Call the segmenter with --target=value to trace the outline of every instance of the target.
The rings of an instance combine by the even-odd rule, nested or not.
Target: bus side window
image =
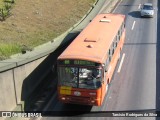
[[[114,44],[113,42],[114,45],[113,46],[115,50],[117,48],[117,44],[118,40],[117,39],[117,35],[114,39]]]
[[[124,21],[121,26],[121,34],[123,32],[124,28]]]
[[[119,29],[118,33],[119,39],[119,41],[122,35],[123,29],[123,23]]]
[[[112,56],[114,53],[114,47],[112,50]]]
[[[120,30],[118,30],[118,36],[120,36]]]
[[[112,56],[114,53],[115,47],[115,43],[113,41],[112,46],[113,46],[112,49]]]
[[[116,49],[117,45],[117,36],[115,36],[114,41],[114,46]]]
[[[117,47],[119,41],[118,40],[118,36],[116,34],[116,44],[115,42],[116,45],[115,46]]]
[[[106,61],[105,70],[105,72],[107,72],[110,61],[109,58],[109,56]]]
[[[119,37],[117,33],[116,38],[116,42],[118,45],[119,39]]]
[[[109,48],[108,55],[109,57],[110,55],[110,50]]]
[[[119,36],[121,37],[122,34],[121,27],[119,31]]]
[[[120,38],[122,36],[123,28],[123,24],[122,24],[119,30],[120,32]]]
[[[117,42],[116,40],[115,46],[117,47]]]
[[[112,54],[111,53],[111,49],[109,49],[109,63],[111,60]]]
[[[125,23],[123,21],[122,26],[122,32],[123,32],[125,27]]]
[[[120,33],[120,29],[118,32],[118,41],[120,41],[120,36],[121,38]]]

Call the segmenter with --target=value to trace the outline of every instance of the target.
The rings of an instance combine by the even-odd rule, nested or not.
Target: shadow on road
[[[73,104],[66,104],[60,103],[61,105],[61,107],[59,111],[55,110],[53,111],[45,111],[41,114],[43,114],[43,116],[47,116],[54,117],[54,116],[59,117],[76,117],[81,116],[81,117],[86,115],[90,115],[91,113],[92,106],[83,105]]]
[[[141,18],[140,11],[131,11],[133,12],[129,12],[128,15],[135,18]]]
[[[55,49],[57,50],[55,51],[49,55],[36,67],[23,81],[21,95],[21,101],[24,101],[24,111],[38,111],[43,109],[44,105],[49,98],[48,97],[48,96],[52,97],[55,93],[57,90],[57,80],[55,80],[56,75],[56,64],[57,58],[63,51],[72,41],[80,32],[80,31],[73,32],[68,34],[64,39],[59,48]],[[43,92],[43,88],[44,90],[46,87],[46,91],[50,91],[53,93],[50,95],[49,96],[46,92],[45,94],[40,96]],[[55,66],[54,69],[55,69],[53,74],[53,66]],[[42,98],[39,100],[38,96]],[[48,70],[48,74],[47,72]]]

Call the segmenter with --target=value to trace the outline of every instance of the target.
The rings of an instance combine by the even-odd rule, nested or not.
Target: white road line
[[[119,73],[121,70],[122,65],[125,57],[125,53],[123,53],[121,61],[117,72]]]
[[[136,21],[134,21],[132,27],[132,29],[133,31]]]
[[[141,4],[139,4],[138,9],[142,8],[141,7]]]
[[[116,6],[113,11],[113,14],[119,5],[120,5],[121,1],[116,5]]]

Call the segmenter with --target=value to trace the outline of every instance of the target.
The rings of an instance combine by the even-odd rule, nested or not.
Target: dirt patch
[[[79,19],[80,20],[83,16],[89,9],[91,7],[95,0],[28,0],[16,0],[11,11],[11,16],[4,21],[0,23],[0,34],[1,32],[0,40],[0,44],[13,44],[19,46],[25,45],[30,47],[34,47],[49,41],[61,34],[76,23]],[[0,53],[0,55],[4,55],[6,53]]]

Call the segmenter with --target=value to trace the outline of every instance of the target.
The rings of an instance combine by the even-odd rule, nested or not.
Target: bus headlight
[[[60,99],[64,100],[67,98],[63,97]]]
[[[95,103],[94,99],[93,101],[92,99],[91,103]]]

